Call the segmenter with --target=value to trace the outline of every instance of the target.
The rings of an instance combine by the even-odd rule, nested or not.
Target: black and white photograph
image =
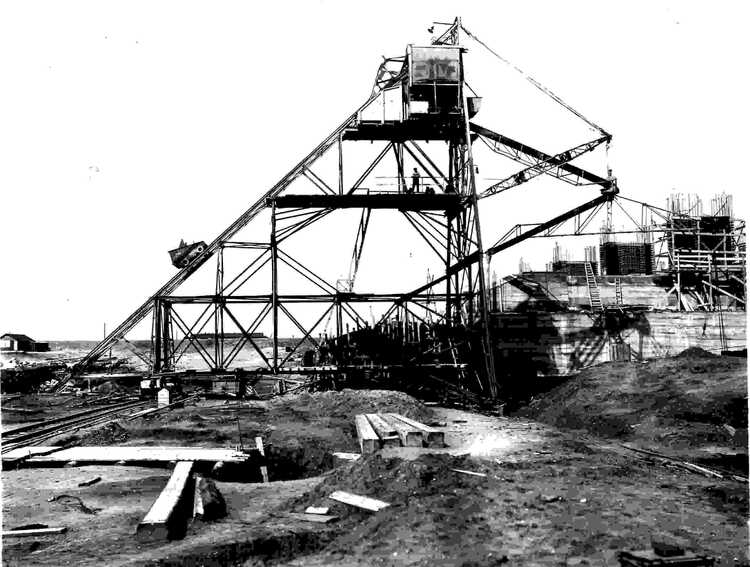
[[[2,566],[561,567],[750,567],[746,275],[750,109],[750,3],[742,1],[456,1],[8,0],[0,5],[0,517]]]

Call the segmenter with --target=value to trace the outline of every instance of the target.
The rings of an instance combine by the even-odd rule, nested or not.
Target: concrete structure
[[[562,272],[524,272],[518,275],[508,276],[498,283],[492,294],[492,306],[494,311],[523,311],[542,308],[549,311],[549,302],[557,303],[561,309],[589,308],[590,304],[586,277],[572,276]],[[596,276],[602,302],[605,307],[617,305],[616,292],[618,279],[622,292],[622,305],[647,307],[655,309],[677,308],[677,295],[668,292],[674,284],[670,276],[666,274],[640,275]],[[723,308],[732,310],[738,307],[737,302],[728,297],[721,295],[716,300]]]
[[[611,348],[618,334],[629,347],[632,359],[637,360],[675,355],[689,347],[699,347],[717,354],[722,350],[721,330],[723,326],[727,350],[740,350],[746,348],[746,315],[745,311],[725,312],[704,312],[650,311],[644,310],[621,314],[611,313],[605,330],[591,315],[581,312],[519,312],[493,313],[492,329],[498,367],[516,375],[523,370],[533,375],[569,374],[587,366],[612,360]]]
[[[37,342],[24,334],[7,333],[0,336],[0,351],[34,352],[45,352],[49,351],[49,344],[45,342]]]

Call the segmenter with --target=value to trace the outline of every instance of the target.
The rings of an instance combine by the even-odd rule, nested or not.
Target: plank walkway
[[[249,460],[249,455],[232,449],[218,448],[176,447],[101,446],[77,446],[53,452],[49,454],[32,456],[26,460],[26,464],[36,466],[51,465],[70,462],[83,463],[158,462],[187,461],[216,462],[233,462],[240,463]]]

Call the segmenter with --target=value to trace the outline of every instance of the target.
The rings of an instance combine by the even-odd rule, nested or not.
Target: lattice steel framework
[[[257,352],[269,374],[289,373],[292,355],[307,342],[320,346],[315,336],[327,318],[334,318],[337,336],[345,334],[350,322],[356,329],[369,326],[359,309],[374,302],[390,304],[374,327],[386,326],[392,318],[475,330],[481,346],[481,362],[476,369],[483,392],[492,398],[498,395],[489,325],[485,263],[489,256],[576,216],[611,203],[618,189],[613,178],[600,177],[568,162],[612,140],[601,128],[597,139],[553,156],[471,122],[471,106],[462,72],[460,79],[460,112],[426,128],[423,122],[363,125],[360,116],[388,90],[406,81],[405,58],[383,59],[370,97],[207,247],[204,252],[183,268],[120,324],[76,366],[80,372],[152,313],[152,349],[147,359],[153,373],[172,371],[188,349],[198,353],[210,372],[225,372],[247,344]],[[387,293],[361,293],[353,290],[373,209],[397,210],[440,260],[445,272],[417,289]],[[479,202],[544,174],[573,185],[596,185],[601,191],[601,196],[550,221],[508,237],[485,250],[479,219]],[[361,213],[352,252],[348,278],[335,282],[326,280],[288,252],[287,240],[340,209],[360,209]],[[525,166],[519,172],[479,192],[477,186],[471,146],[477,139],[495,152]],[[354,184],[344,186],[344,145],[363,141],[384,140],[385,146],[364,168]],[[212,258],[216,261],[214,293],[199,295],[177,295],[176,290]],[[393,159],[398,183],[395,191],[372,191],[366,183],[377,166],[389,156]],[[266,209],[270,209],[269,242],[245,242],[234,240],[239,231]],[[407,157],[440,192],[435,194],[409,194],[405,162]],[[304,279],[315,290],[310,293],[283,294],[279,290],[279,268],[283,266]],[[463,32],[472,37],[457,18],[432,45],[460,47]],[[279,318],[283,316],[302,334],[288,352],[280,353]],[[268,265],[272,276],[267,293],[243,295],[242,286],[260,273]],[[240,249],[248,255],[239,273],[226,274],[224,253],[231,249]],[[336,177],[327,178],[313,167],[323,156],[337,153],[338,169]],[[294,308],[306,304],[323,305],[323,313],[311,324],[303,325]],[[271,320],[273,352],[264,352],[253,335],[264,322]],[[444,140],[448,152],[441,161],[431,157],[422,145],[423,140]],[[305,178],[316,193],[292,194],[290,188],[292,182]],[[239,305],[254,305],[258,310],[250,319],[237,313]],[[188,319],[182,308],[187,305],[200,305],[199,316]],[[228,340],[227,325],[239,330],[239,338]],[[200,342],[208,327],[212,349]],[[466,369],[465,361],[455,360],[455,368]]]

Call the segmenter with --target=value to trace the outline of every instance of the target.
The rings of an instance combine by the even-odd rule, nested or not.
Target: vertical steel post
[[[398,179],[397,184],[399,193],[406,193],[406,184],[404,175],[403,148],[403,143],[394,143],[393,146],[396,157],[397,167],[397,175]]]
[[[159,298],[154,300],[153,313],[153,357],[153,362],[152,371],[156,373],[161,371],[162,345],[162,315],[161,302]]]
[[[172,355],[172,339],[170,331],[171,327],[171,304],[167,301],[162,301],[162,307],[163,311],[162,316],[162,370],[169,371],[173,370]]]
[[[467,154],[468,178],[471,200],[474,216],[474,225],[476,238],[477,250],[479,257],[478,265],[479,293],[479,306],[481,314],[481,322],[484,346],[485,369],[490,396],[496,399],[498,392],[494,358],[494,351],[490,333],[490,319],[486,300],[485,259],[482,241],[476,186],[468,112],[468,103],[465,88],[463,73],[461,79],[461,96],[463,104],[464,133]]]
[[[272,302],[273,324],[273,370],[274,374],[278,373],[278,278],[278,246],[276,234],[276,203],[273,199],[271,210],[271,235],[270,239],[271,257],[272,285]]]
[[[334,299],[335,304],[336,316],[336,330],[337,340],[341,338],[343,334],[343,325],[342,310],[341,301],[337,294]]]
[[[222,292],[223,288],[223,279],[224,271],[223,264],[224,246],[222,243],[217,252],[216,282],[214,304],[214,355],[216,367],[221,370],[224,365],[224,323],[223,319],[224,311],[224,304]]]
[[[446,216],[447,221],[446,240],[446,259],[445,263],[446,275],[448,271],[451,264],[451,248],[452,226],[453,219]],[[446,281],[445,319],[446,324],[449,325],[451,320],[451,278],[447,276]]]
[[[338,136],[338,174],[339,194],[342,195],[344,194],[343,179],[343,158],[342,139],[342,135],[341,131]]]

